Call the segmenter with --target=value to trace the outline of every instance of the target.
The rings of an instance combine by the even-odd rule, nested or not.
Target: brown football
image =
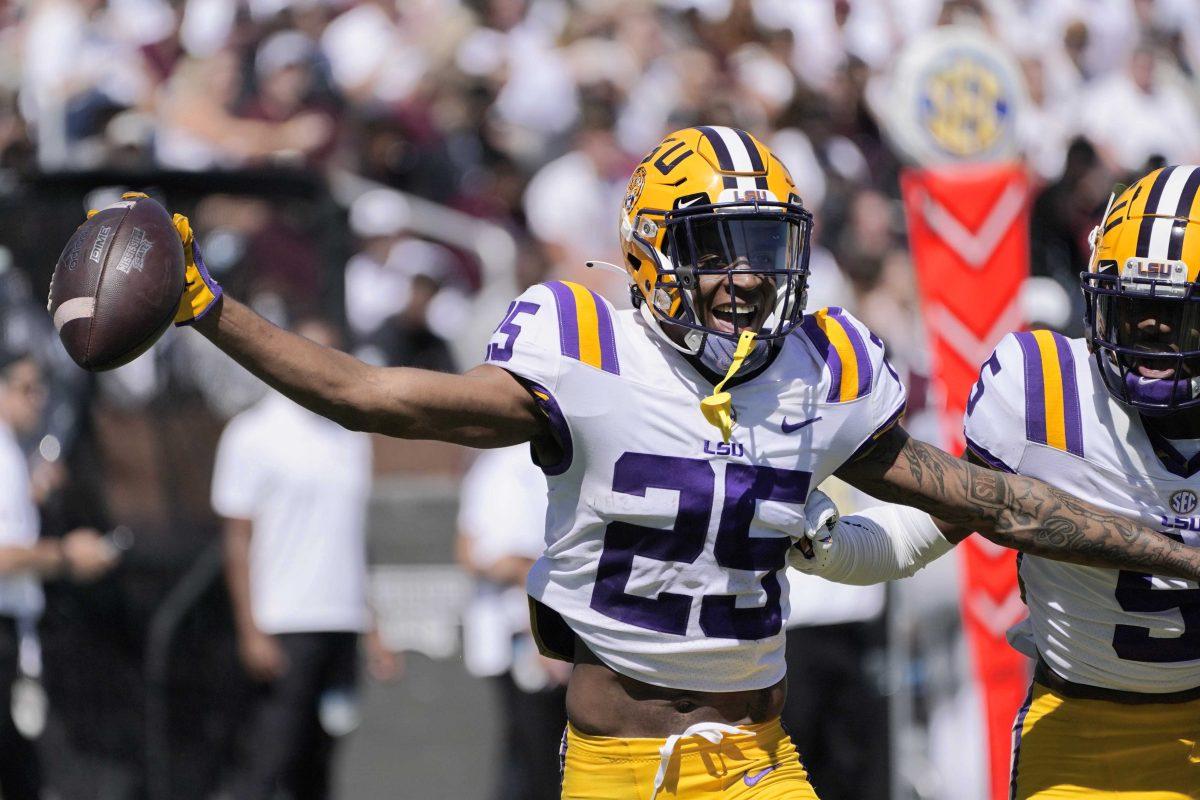
[[[159,203],[147,197],[120,200],[98,212],[77,228],[58,259],[51,284],[49,309],[63,345],[75,362],[86,369],[96,371],[114,368],[134,359],[152,345],[171,322],[184,289],[185,271],[183,248],[169,213]]]

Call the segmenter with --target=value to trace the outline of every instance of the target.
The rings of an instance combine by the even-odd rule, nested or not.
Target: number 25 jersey
[[[737,421],[728,444],[700,412],[700,400],[713,389],[692,364],[651,329],[636,310],[619,310],[578,284],[555,282],[532,287],[513,303],[489,343],[486,362],[510,371],[533,393],[561,445],[561,459],[541,465],[549,480],[544,552],[532,569],[526,586],[536,609],[545,610],[615,671],[650,684],[694,691],[735,691],[765,688],[785,675],[782,627],[788,608],[784,569],[790,531],[799,533],[808,492],[900,418],[905,400],[903,387],[885,360],[881,342],[842,309],[824,309],[810,316],[782,343],[774,359],[759,374],[730,388]],[[535,616],[535,626],[543,635],[547,626]]]
[[[1154,435],[1135,414],[1110,396],[1083,339],[1069,339],[1045,330],[1006,335],[983,368],[968,403],[964,429],[970,450],[999,469],[1035,477],[1101,507],[1157,529],[1191,545],[1199,544],[1200,456],[1184,459],[1170,442]],[[1028,622],[1038,654],[1056,673],[1073,682],[1128,692],[1165,693],[1200,687],[1200,592],[1194,582],[1133,572],[1080,566],[1023,554],[1019,562],[1019,575],[1030,614]]]

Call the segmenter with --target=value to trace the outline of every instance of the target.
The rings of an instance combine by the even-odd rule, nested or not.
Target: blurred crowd
[[[888,67],[906,42],[940,24],[984,27],[1019,59],[1030,101],[1019,130],[1025,159],[1045,190],[1035,211],[1036,270],[1065,284],[1065,297],[1044,299],[1033,313],[1058,328],[1076,329],[1075,281],[1084,234],[1113,182],[1156,160],[1200,161],[1200,6],[1186,0],[394,0],[47,0],[0,4],[0,167],[53,170],[99,167],[228,170],[263,166],[350,173],[502,225],[518,243],[518,284],[553,276],[581,279],[621,301],[621,276],[585,272],[584,259],[618,261],[614,234],[618,198],[633,164],[665,131],[697,123],[737,125],[776,147],[819,221],[814,297],[852,307],[919,370],[922,347],[895,183],[899,162],[878,122],[888,102]],[[397,199],[373,191],[347,217],[358,251],[346,268],[346,314],[357,351],[371,360],[453,369],[455,360],[443,345],[477,283],[477,266],[452,244],[411,237]],[[236,233],[214,257],[283,248],[305,236],[274,215],[220,204],[198,211],[201,230],[218,228]],[[318,291],[316,258],[294,243],[277,279],[302,308]]]

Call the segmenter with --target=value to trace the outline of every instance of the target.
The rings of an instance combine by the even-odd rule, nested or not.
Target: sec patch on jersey
[[[65,349],[79,366],[94,371],[110,369],[131,361],[150,347],[172,320],[184,288],[184,256],[180,240],[169,214],[159,203],[142,194],[126,194],[120,201],[92,214],[74,233],[59,257],[52,280],[48,308]]]

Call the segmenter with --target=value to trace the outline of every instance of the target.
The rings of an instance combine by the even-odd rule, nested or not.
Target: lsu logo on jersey
[[[745,456],[745,452],[744,445],[734,442],[727,443],[719,441],[714,441],[704,440],[703,452],[708,455],[723,456],[728,456],[740,458]]]

